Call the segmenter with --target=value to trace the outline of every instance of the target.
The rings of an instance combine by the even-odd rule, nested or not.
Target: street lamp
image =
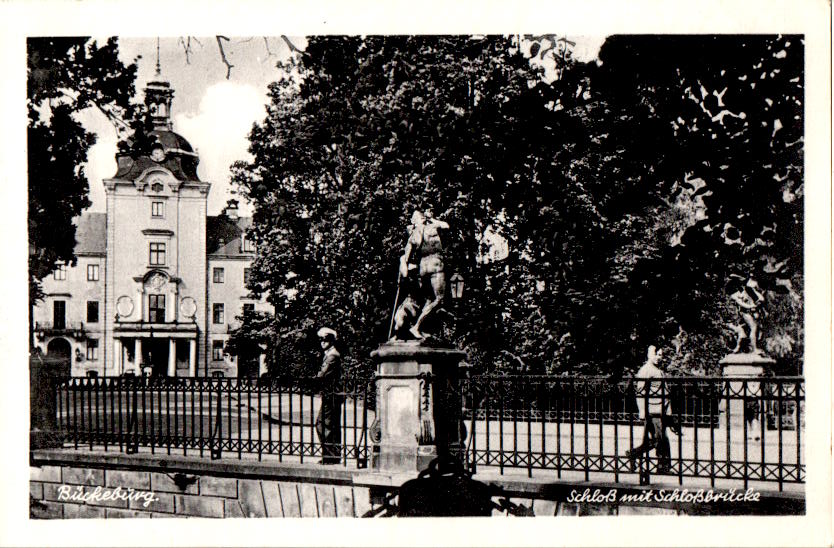
[[[458,273],[456,273],[451,276],[450,281],[450,287],[453,300],[458,300],[462,297],[464,288],[464,278]]]

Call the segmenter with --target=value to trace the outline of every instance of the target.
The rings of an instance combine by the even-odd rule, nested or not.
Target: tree
[[[551,370],[620,371],[638,366],[649,343],[667,346],[677,369],[712,371],[728,351],[722,335],[735,313],[726,302],[736,283],[756,278],[766,289],[764,346],[775,356],[796,360],[802,356],[802,260],[802,41],[797,37],[648,37],[618,36],[609,38],[600,52],[600,63],[571,65],[553,85],[560,111],[566,113],[557,137],[563,144],[546,179],[574,192],[537,196],[541,217],[523,237],[532,243],[526,261],[535,278],[549,290],[532,299],[506,300],[531,311],[529,319],[519,312],[511,323],[523,332],[544,334],[524,342]],[[526,303],[552,301],[541,308]],[[550,245],[547,235],[559,235]]]
[[[255,204],[254,231],[260,255],[253,266],[255,289],[268,293],[276,312],[277,331],[285,341],[311,332],[313,325],[328,323],[340,329],[353,348],[352,355],[364,358],[377,343],[385,339],[395,291],[397,258],[405,242],[407,221],[413,209],[430,207],[453,227],[448,243],[449,269],[460,269],[470,281],[468,294],[475,296],[467,313],[471,340],[488,340],[477,331],[497,333],[494,306],[484,297],[484,285],[474,273],[480,236],[506,207],[518,208],[504,183],[521,164],[525,146],[536,138],[516,119],[534,117],[528,108],[542,101],[525,101],[525,96],[537,94],[538,73],[509,38],[429,37],[323,37],[310,39],[303,56],[280,66],[286,76],[271,87],[268,119],[256,126],[251,135],[253,162],[234,167],[234,178],[244,196]]]
[[[42,297],[40,281],[60,264],[74,264],[75,228],[72,220],[91,204],[88,198],[89,189],[84,168],[87,152],[95,141],[95,136],[84,129],[76,115],[87,108],[97,108],[122,131],[129,128],[134,108],[130,101],[134,94],[136,64],[125,65],[118,59],[118,41],[113,37],[102,45],[83,37],[29,38],[27,42],[28,71],[27,75],[28,139],[28,222],[29,233],[30,333],[32,308]]]
[[[282,78],[271,87],[267,118],[251,131],[253,162],[235,164],[232,175],[241,193],[255,205],[253,230],[260,246],[252,277],[255,293],[266,293],[276,310],[273,331],[284,349],[308,348],[317,324],[337,326],[361,362],[386,335],[395,289],[396,261],[406,237],[405,226],[412,209],[429,207],[452,227],[448,248],[447,272],[459,271],[467,279],[466,305],[452,310],[458,319],[452,337],[479,370],[493,370],[498,363],[524,364],[528,371],[615,373],[637,368],[649,343],[676,349],[676,364],[715,364],[722,353],[722,328],[728,317],[726,297],[732,274],[768,279],[770,299],[779,287],[798,296],[802,264],[795,251],[802,224],[801,191],[801,41],[778,37],[611,37],[602,48],[599,63],[578,63],[568,55],[552,56],[558,78],[548,78],[530,57],[541,57],[554,37],[530,37],[531,46],[514,37],[318,37],[310,39],[303,55],[279,66]],[[781,305],[782,343],[793,341],[802,300]],[[489,231],[509,241],[509,255],[501,261],[486,260]],[[729,91],[730,83],[754,77],[766,81],[750,91]],[[715,113],[710,97],[731,109]]]
[[[601,65],[592,79],[607,102],[632,110],[639,125],[654,124],[656,138],[649,141],[658,151],[642,179],[674,206],[666,210],[685,214],[669,243],[635,266],[628,286],[645,291],[630,294],[636,324],[656,323],[664,328],[659,334],[669,344],[679,330],[710,336],[711,344],[691,349],[713,364],[728,350],[720,344],[720,331],[734,314],[727,305],[727,296],[749,279],[755,279],[766,292],[764,307],[766,333],[782,341],[764,341],[775,356],[796,360],[802,357],[802,338],[803,160],[803,41],[798,36],[611,37],[600,51]],[[624,148],[629,156],[645,145]]]

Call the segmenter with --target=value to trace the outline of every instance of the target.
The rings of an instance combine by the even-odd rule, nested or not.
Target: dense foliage
[[[74,264],[75,228],[72,220],[90,205],[88,183],[84,167],[89,149],[95,142],[95,135],[85,130],[77,114],[89,108],[96,108],[111,120],[120,130],[129,128],[133,110],[131,103],[135,90],[136,64],[125,65],[118,58],[118,42],[114,37],[102,45],[85,37],[49,37],[27,39],[28,175],[28,207],[30,304],[34,305],[41,297],[40,281],[54,270],[58,264]]]
[[[674,366],[687,371],[710,371],[726,351],[725,323],[737,321],[726,295],[751,278],[765,290],[766,348],[778,357],[802,356],[802,41],[794,37],[737,37],[610,37],[601,49],[598,63],[574,62],[564,41],[553,49],[554,37],[311,37],[303,54],[279,66],[281,78],[271,86],[267,118],[250,133],[252,162],[235,164],[232,178],[255,207],[253,231],[259,248],[250,287],[275,305],[275,317],[258,316],[233,335],[232,348],[244,348],[248,340],[270,347],[270,368],[286,372],[315,367],[314,328],[327,324],[339,330],[349,351],[348,362],[367,364],[369,352],[386,338],[396,287],[397,259],[405,243],[407,222],[414,208],[429,209],[452,226],[446,235],[447,275],[458,271],[467,282],[463,300],[446,304],[449,313],[437,328],[466,351],[477,370],[524,369],[530,371],[620,373],[638,367],[649,343],[669,347]],[[557,68],[546,71],[530,57],[541,58],[548,50]],[[508,255],[488,252],[504,239]]]

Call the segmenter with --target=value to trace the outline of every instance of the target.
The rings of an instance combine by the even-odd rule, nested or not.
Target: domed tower
[[[157,60],[156,71],[154,80],[149,82],[145,90],[145,102],[155,130],[172,130],[172,123],[170,119],[171,106],[174,94],[169,82],[165,81],[161,76],[161,70],[158,58]]]
[[[206,226],[207,200],[210,184],[200,179],[197,173],[199,158],[187,140],[173,131],[171,113],[174,91],[169,82],[163,78],[157,60],[157,73],[144,90],[152,130],[136,139],[117,154],[117,174],[104,182],[107,197],[105,293],[105,374],[109,376],[128,372],[175,376],[194,376],[205,358],[206,300]]]
[[[163,79],[158,63],[154,80],[150,81],[144,91],[151,130],[145,135],[136,136],[127,148],[121,150],[117,155],[118,171],[115,177],[125,177],[130,178],[154,165],[159,165],[171,171],[181,181],[199,181],[197,170],[199,157],[187,140],[173,130],[173,124],[171,118],[171,108],[174,92],[169,82]]]

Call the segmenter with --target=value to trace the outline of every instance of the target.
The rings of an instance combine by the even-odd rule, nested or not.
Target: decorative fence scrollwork
[[[776,482],[780,491],[786,483],[804,483],[805,475],[803,434],[804,414],[804,380],[798,377],[702,378],[629,379],[613,381],[603,377],[498,376],[482,375],[461,379],[461,397],[464,420],[469,426],[464,458],[470,469],[489,467],[501,472],[524,469],[531,478],[535,470],[553,470],[558,478],[566,474],[578,474],[585,481],[606,476],[620,482],[634,476],[645,483],[652,474],[676,476],[680,484],[686,478],[706,478],[713,487],[717,481],[738,480],[746,486],[753,481]],[[637,463],[625,453],[643,442],[644,418],[639,408],[649,399],[663,404],[665,425],[681,434],[670,436],[672,457],[671,467],[661,466],[656,456],[641,457]]]
[[[102,377],[98,378],[71,378],[60,383],[56,395],[59,407],[58,423],[66,443],[76,448],[86,447],[135,453],[139,451],[191,454],[213,457],[255,455],[260,460],[266,455],[274,455],[280,460],[291,457],[301,462],[322,455],[322,448],[315,429],[322,388],[317,378],[239,378]],[[341,401],[341,461],[362,467],[368,464],[370,441],[367,434],[368,427],[374,419],[373,376],[357,370],[347,370],[334,388]]]
[[[630,379],[614,381],[602,377],[490,376],[463,377],[454,393],[462,408],[459,457],[473,471],[484,466],[499,472],[553,473],[557,478],[572,474],[588,482],[591,478],[635,482],[660,474],[678,478],[705,478],[712,487],[718,482],[774,482],[778,487],[805,482],[804,427],[805,382],[800,377],[700,378]],[[349,368],[334,387],[324,388],[318,379],[281,377],[264,379],[132,377],[71,378],[59,383],[57,391],[58,424],[67,444],[76,448],[192,454],[214,458],[254,456],[308,462],[324,455],[315,427],[323,389],[340,403],[340,461],[347,466],[367,467],[379,433],[373,373]],[[626,453],[643,442],[644,421],[640,409],[649,400],[663,402],[665,424],[681,433],[671,436],[671,466],[662,466],[651,452],[637,462]],[[434,405],[424,410],[425,389],[420,396],[421,412],[433,412]]]

